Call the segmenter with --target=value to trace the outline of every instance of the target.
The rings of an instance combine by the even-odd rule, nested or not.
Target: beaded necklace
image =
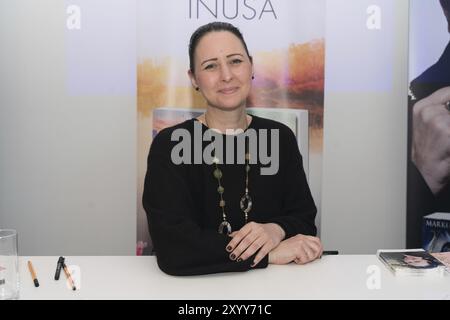
[[[225,202],[223,194],[225,190],[221,182],[223,175],[222,171],[219,169],[218,164],[220,161],[215,155],[215,149],[213,149],[213,161],[215,168],[213,172],[213,176],[218,182],[218,186],[217,191],[220,197],[219,206],[221,208],[223,221],[219,224],[218,231],[221,234],[223,234],[225,228],[226,234],[230,234],[232,231],[231,224],[227,220],[227,216],[225,210]],[[240,198],[240,207],[244,214],[246,224],[248,221],[248,214],[252,207],[252,200],[250,196],[248,187],[250,166],[249,164],[250,156],[248,145],[248,138],[246,135],[245,140],[245,191],[244,195]],[[207,127],[210,128],[207,121],[205,113],[205,122]],[[249,129],[247,124],[247,126],[245,130]]]

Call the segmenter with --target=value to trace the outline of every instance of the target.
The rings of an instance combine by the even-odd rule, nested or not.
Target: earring
[[[195,90],[198,91],[199,91],[199,87],[196,87]]]

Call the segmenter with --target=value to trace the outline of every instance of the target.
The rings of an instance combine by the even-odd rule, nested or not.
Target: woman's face
[[[199,87],[200,91],[206,100],[209,106],[218,108],[224,110],[232,110],[245,106],[246,101],[251,89],[251,83],[253,71],[253,67],[251,62],[240,39],[230,32],[226,31],[218,31],[216,32],[210,32],[202,37],[197,46],[194,53],[195,67],[195,75],[189,71],[189,75],[194,86]]]
[[[429,265],[429,262],[421,257],[412,256],[408,255],[404,255],[404,262],[410,265],[418,267],[424,267]]]

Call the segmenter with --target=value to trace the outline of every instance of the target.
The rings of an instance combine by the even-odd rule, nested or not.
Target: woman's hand
[[[298,264],[305,264],[314,260],[322,256],[323,248],[320,239],[317,237],[298,234],[297,235],[283,241],[275,248],[269,253],[269,263],[274,264],[287,264],[293,261]]]
[[[257,265],[269,252],[280,244],[285,235],[284,231],[278,224],[272,223],[261,224],[254,222],[249,222],[238,231],[231,233],[232,240],[227,245],[226,249],[230,254],[230,259],[240,261],[248,259],[259,250],[259,251],[254,260],[252,266]]]

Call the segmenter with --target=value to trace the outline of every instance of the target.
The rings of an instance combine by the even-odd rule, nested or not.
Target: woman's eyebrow
[[[230,54],[226,56],[228,58],[235,55],[238,55],[243,57],[243,54],[237,53],[232,53],[234,54]]]
[[[208,62],[212,61],[216,61],[219,59],[215,58],[210,58],[212,59],[208,59],[202,62],[201,65],[202,65]]]
[[[206,60],[205,60],[200,64],[202,65],[208,62],[212,61],[216,61],[219,59],[217,58],[211,58]],[[238,55],[243,57],[243,54],[239,53],[232,53],[234,54],[230,54],[225,57],[228,58],[233,56]]]

